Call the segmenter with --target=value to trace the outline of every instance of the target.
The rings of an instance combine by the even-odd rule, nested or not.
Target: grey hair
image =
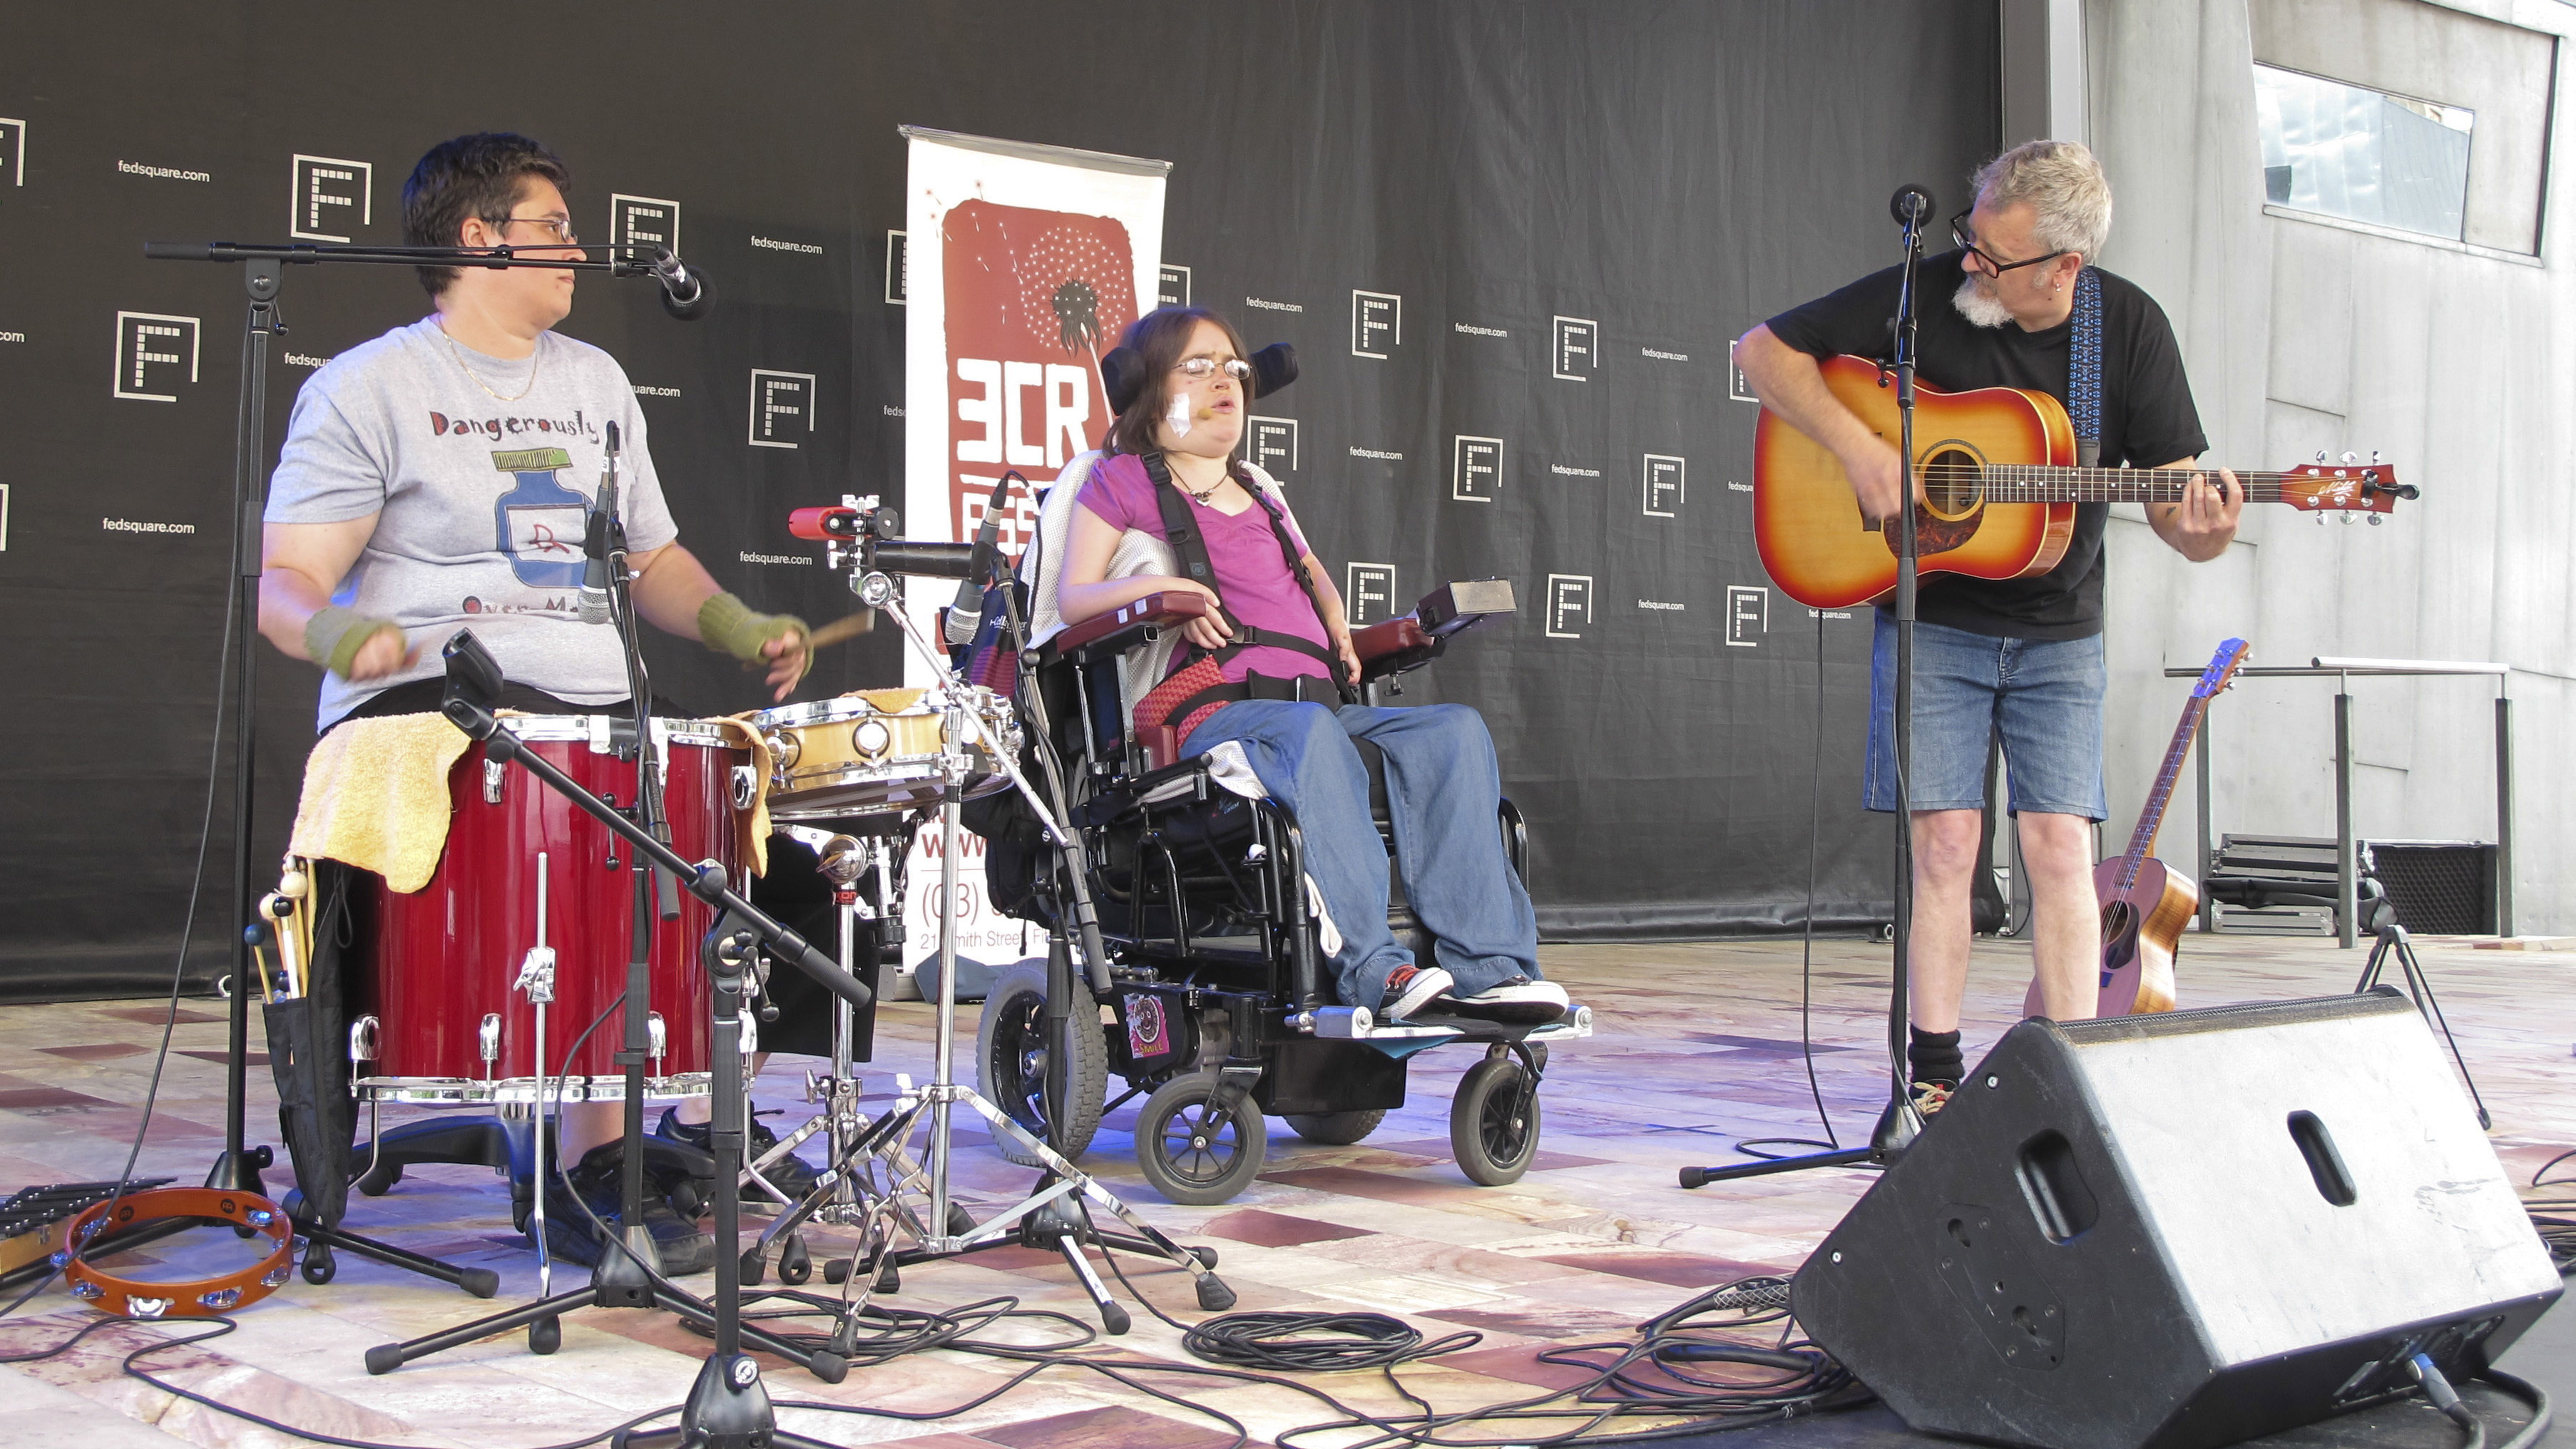
[[[1978,169],[1971,180],[1975,201],[1997,209],[2026,201],[2034,209],[2034,237],[2049,250],[2077,253],[2086,264],[2096,264],[2111,226],[2113,201],[2110,183],[2093,153],[2080,143],[2036,139],[2003,152]]]

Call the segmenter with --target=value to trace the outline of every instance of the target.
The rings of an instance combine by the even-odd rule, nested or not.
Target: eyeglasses
[[[1195,356],[1178,363],[1174,371],[1194,382],[1208,380],[1221,369],[1226,376],[1239,383],[1249,380],[1253,370],[1249,363],[1239,358],[1227,360],[1221,363],[1209,356]]]
[[[2004,262],[1977,246],[1963,225],[1971,213],[1963,211],[1952,218],[1949,225],[1949,234],[1955,246],[1981,260],[1987,268],[1996,275],[2053,260],[2068,253],[2062,250],[2017,262]]]
[[[504,216],[483,218],[487,223],[499,227],[505,227],[512,223],[522,223],[544,228],[554,237],[557,244],[568,246],[579,244],[570,220],[551,217],[538,217],[528,218]]]

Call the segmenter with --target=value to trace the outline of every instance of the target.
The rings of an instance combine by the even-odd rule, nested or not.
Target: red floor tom
[[[451,818],[441,862],[424,890],[398,895],[373,876],[373,949],[352,984],[351,1075],[362,1098],[429,1104],[535,1102],[541,1076],[562,1077],[561,1102],[623,1100],[622,1013],[603,1014],[624,986],[634,928],[634,854],[623,840],[524,769],[491,759],[478,741],[450,771]],[[682,890],[680,921],[656,923],[649,973],[650,1042],[644,1095],[678,1099],[708,1092],[711,1025],[698,945],[713,922],[710,909]],[[664,805],[675,851],[692,861],[714,859],[745,890],[735,814],[755,783],[747,754],[703,722],[656,719],[664,757]],[[505,716],[502,722],[536,754],[622,809],[634,806],[637,768],[616,753],[629,723],[606,716]],[[527,966],[540,944],[553,949],[552,1002],[546,1009],[542,1068]],[[599,1024],[568,1059],[567,1049],[595,1019]]]

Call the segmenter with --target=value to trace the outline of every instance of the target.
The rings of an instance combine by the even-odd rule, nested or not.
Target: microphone
[[[606,454],[603,473],[585,529],[585,562],[583,579],[577,594],[577,616],[583,624],[605,624],[610,620],[610,536],[615,504],[615,477],[619,443],[619,425],[610,420],[606,426]]]
[[[658,249],[650,271],[663,290],[662,302],[665,310],[677,320],[696,321],[712,307],[712,289],[704,272],[689,267],[669,249]]]
[[[1935,208],[1934,198],[1928,190],[1918,184],[1908,183],[1899,187],[1891,198],[1890,208],[1892,217],[1901,225],[1918,229],[1927,222]]]
[[[952,647],[969,643],[980,625],[984,582],[995,571],[999,513],[1014,478],[1026,482],[1016,470],[1010,470],[998,479],[973,543],[968,570],[949,611],[945,627],[946,640]]]

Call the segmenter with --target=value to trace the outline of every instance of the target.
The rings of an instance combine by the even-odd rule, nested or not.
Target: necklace
[[[527,384],[518,394],[505,396],[494,391],[466,362],[461,348],[441,324],[439,328],[461,369],[479,388],[496,401],[515,402],[524,399],[533,390],[542,353],[541,346],[531,354],[531,369]]]
[[[1222,489],[1231,477],[1230,473],[1222,476],[1203,492],[1193,488],[1185,481],[1181,481],[1176,472],[1174,480],[1183,491],[1202,505],[1208,505],[1215,494]]]

